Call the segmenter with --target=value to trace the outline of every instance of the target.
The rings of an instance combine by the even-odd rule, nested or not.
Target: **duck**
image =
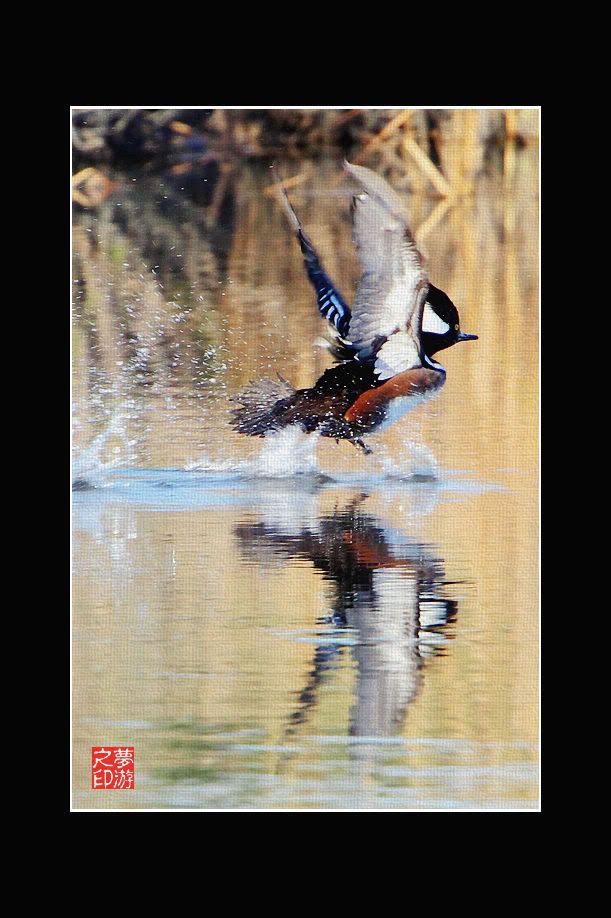
[[[279,374],[275,380],[265,378],[252,383],[234,399],[241,404],[231,412],[231,425],[240,434],[261,437],[295,424],[305,432],[351,443],[368,454],[372,452],[363,437],[386,430],[408,412],[439,394],[446,381],[446,372],[433,355],[460,342],[478,339],[478,335],[462,333],[458,309],[447,294],[431,283],[413,235],[403,201],[386,180],[369,168],[344,161],[344,168],[358,188],[352,199],[353,241],[363,270],[351,308],[325,270],[322,261],[284,191],[282,199],[288,218],[299,243],[308,277],[315,290],[319,314],[329,322],[329,348],[336,362],[309,388],[297,389]]]

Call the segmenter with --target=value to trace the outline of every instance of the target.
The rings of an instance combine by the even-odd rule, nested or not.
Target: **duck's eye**
[[[455,324],[454,328],[458,333],[459,329],[459,324]]]

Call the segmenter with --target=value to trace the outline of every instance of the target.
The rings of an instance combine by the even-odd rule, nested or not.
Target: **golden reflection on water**
[[[399,468],[418,450],[433,454],[446,484],[424,481],[402,485],[379,478],[366,484],[296,481],[229,483],[213,495],[200,468],[257,455],[262,441],[238,437],[227,427],[228,396],[260,374],[279,372],[298,386],[309,386],[330,361],[314,344],[322,329],[295,242],[274,199],[264,194],[270,171],[243,166],[233,188],[232,238],[219,241],[199,210],[168,191],[174,210],[159,212],[165,190],[157,180],[126,182],[95,212],[78,215],[75,224],[74,393],[77,453],[118,417],[121,433],[104,446],[104,456],[133,469],[185,469],[174,493],[171,478],[134,479],[125,491],[101,488],[74,494],[74,805],[78,807],[462,807],[536,807],[538,622],[537,607],[538,242],[537,152],[529,149],[515,159],[510,184],[482,179],[474,195],[443,207],[422,195],[409,202],[434,283],[448,292],[460,310],[462,328],[481,337],[441,354],[449,377],[440,397],[371,442],[376,455],[364,458],[346,443],[320,442],[318,457],[323,471],[365,477],[388,455]],[[312,163],[311,180],[294,190],[293,200],[330,273],[349,301],[359,272],[350,239],[348,196],[336,163]],[[90,746],[103,744],[136,746],[136,790],[128,792],[90,792]],[[444,618],[427,630],[420,618],[427,606]],[[127,213],[117,226],[116,205]]]

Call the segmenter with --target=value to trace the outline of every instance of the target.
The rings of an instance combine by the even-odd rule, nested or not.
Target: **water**
[[[228,427],[229,397],[259,376],[279,373],[300,387],[310,384],[330,362],[316,343],[322,328],[294,241],[275,202],[263,193],[269,178],[264,169],[241,165],[214,219],[190,201],[179,177],[130,174],[98,209],[75,214],[73,585],[73,805],[78,808],[534,808],[538,807],[537,416],[537,312],[536,161],[527,150],[509,188],[483,180],[474,199],[455,202],[424,240],[432,280],[458,303],[463,329],[481,336],[441,354],[449,376],[440,396],[370,442],[373,454],[289,430],[261,440],[240,437]],[[313,163],[312,180],[292,197],[336,282],[349,299],[358,273],[337,166]],[[92,745],[135,746],[137,787],[130,791],[92,791],[89,764]],[[415,226],[430,220],[437,202],[412,200]]]

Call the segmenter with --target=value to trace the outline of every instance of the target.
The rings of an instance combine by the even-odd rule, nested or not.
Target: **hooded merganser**
[[[438,393],[445,381],[446,371],[432,359],[434,354],[461,341],[477,339],[476,335],[462,334],[457,309],[447,295],[429,282],[400,199],[386,181],[367,168],[344,162],[344,167],[363,190],[353,198],[353,239],[364,271],[351,310],[324,270],[317,253],[284,192],[287,213],[298,238],[308,275],[316,291],[319,311],[333,326],[333,339],[329,347],[339,364],[325,371],[312,388],[297,390],[280,376],[278,382],[266,379],[254,383],[237,398],[242,406],[232,412],[232,426],[241,433],[257,437],[292,424],[335,440],[346,439],[370,453],[360,437],[387,428],[410,410]]]

